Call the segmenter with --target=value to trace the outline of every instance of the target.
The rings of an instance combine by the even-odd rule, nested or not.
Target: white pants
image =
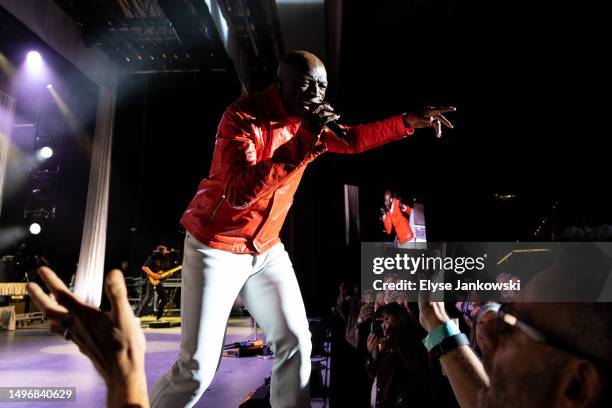
[[[154,386],[150,400],[152,408],[181,407],[193,407],[210,384],[219,365],[228,317],[236,297],[240,294],[250,313],[262,328],[275,355],[271,386],[271,405],[275,408],[296,408],[309,407],[309,389],[311,341],[307,318],[298,284],[288,255],[281,242],[260,255],[237,254],[208,247],[188,234],[185,240],[181,293],[182,334],[180,355],[170,370]]]

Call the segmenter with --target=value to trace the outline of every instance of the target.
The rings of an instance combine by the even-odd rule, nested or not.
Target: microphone
[[[345,141],[347,140],[348,136],[347,132],[334,120],[327,123],[324,127],[325,127],[330,131],[338,138]]]
[[[345,143],[348,142],[348,135],[346,131],[334,120],[333,120],[324,125],[324,127],[328,129],[330,131],[339,139],[345,142]],[[315,102],[315,105],[319,105],[324,103],[323,101],[317,98]]]

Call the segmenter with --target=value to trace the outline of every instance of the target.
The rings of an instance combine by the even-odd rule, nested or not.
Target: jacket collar
[[[271,84],[264,92],[266,104],[271,125],[281,124],[282,125],[290,123],[299,122],[299,118],[293,115],[289,115],[282,101],[275,84]]]

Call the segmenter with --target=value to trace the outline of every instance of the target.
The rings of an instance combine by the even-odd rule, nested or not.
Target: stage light
[[[36,158],[37,158],[39,162],[46,160],[52,157],[54,153],[53,149],[48,146],[44,146],[37,150],[36,154]]]
[[[52,89],[53,87],[53,85],[51,84],[49,84],[45,87],[48,89]]]
[[[30,223],[29,229],[30,233],[34,235],[38,235],[41,231],[42,229],[41,225],[35,222],[34,221],[31,225]]]
[[[39,72],[42,70],[43,66],[43,61],[42,57],[40,53],[36,51],[30,51],[27,53],[26,62],[27,68],[32,71]]]
[[[36,51],[29,51],[27,54],[27,60],[28,64],[38,65],[42,64],[42,57],[40,53]]]
[[[24,63],[22,65],[22,73],[24,76],[23,78],[30,82],[35,81],[37,86],[43,85],[49,83],[49,71],[44,60],[43,56],[37,51],[32,50],[27,53]]]
[[[53,152],[52,148],[48,147],[49,146],[44,146],[44,147],[40,149],[40,155],[43,159],[47,159],[53,156]]]

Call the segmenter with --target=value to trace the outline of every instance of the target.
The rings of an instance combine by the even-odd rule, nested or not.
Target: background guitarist
[[[171,253],[166,246],[159,245],[147,259],[142,268],[147,275],[147,287],[145,297],[141,302],[136,316],[141,317],[146,306],[154,295],[154,291],[157,292],[159,303],[156,316],[157,320],[161,318],[165,306],[167,302],[167,294],[162,282],[173,273],[180,268],[172,268],[170,256]]]

